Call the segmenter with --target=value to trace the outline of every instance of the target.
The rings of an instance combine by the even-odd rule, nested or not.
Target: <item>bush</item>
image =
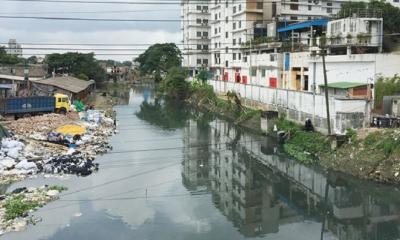
[[[169,96],[175,98],[183,98],[187,96],[189,89],[189,84],[186,80],[187,74],[187,70],[183,68],[179,67],[172,67],[168,72],[164,80],[161,82],[160,89]]]

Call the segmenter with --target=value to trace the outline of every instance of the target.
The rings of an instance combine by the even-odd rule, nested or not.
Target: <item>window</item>
[[[292,16],[291,15],[290,20],[298,20],[297,16]]]
[[[233,53],[232,56],[233,60],[236,60],[236,53]]]
[[[61,98],[58,98],[58,102],[61,102]]]
[[[201,59],[197,59],[197,64],[200,65],[201,63]]]
[[[225,61],[225,67],[228,67],[228,61]]]
[[[332,13],[332,8],[327,8],[327,13]]]
[[[273,62],[275,61],[275,55],[274,54],[270,54],[270,61]]]
[[[241,9],[241,4],[239,4],[238,8],[240,9],[238,10],[240,13]]]
[[[226,54],[227,52],[228,54],[229,49],[227,46],[225,49]]]
[[[266,75],[266,70],[264,69],[262,69],[261,73],[261,77],[265,77]]]
[[[219,27],[219,33],[221,33],[221,27]]]
[[[197,45],[197,50],[201,50],[202,46],[201,48],[201,45]]]
[[[252,68],[251,72],[252,76],[256,76],[257,75],[257,71],[256,68]]]
[[[242,39],[240,37],[238,43],[241,44],[242,43]]]
[[[207,65],[208,63],[208,59],[203,59],[203,64]]]
[[[208,6],[203,6],[203,11],[207,12],[208,10]]]
[[[258,9],[263,9],[263,2],[257,2],[256,7]]]
[[[198,24],[201,24],[201,19],[196,19],[196,23]]]
[[[237,45],[236,44],[236,39],[233,39],[233,46]]]
[[[205,24],[208,24],[208,19],[203,19],[203,23]]]
[[[225,20],[226,23],[228,23],[228,17],[226,17]]]
[[[241,53],[238,53],[238,60],[241,60]]]
[[[208,32],[203,32],[203,36],[205,37],[208,37]]]
[[[312,6],[310,4],[308,7],[309,12],[310,11],[312,11]]]
[[[219,19],[218,18],[218,15],[216,13],[215,15],[215,20]]]
[[[228,32],[225,32],[225,38],[228,38],[229,34]]]
[[[237,23],[233,22],[233,30],[237,29],[236,28],[236,24]]]
[[[290,9],[293,10],[298,10],[298,4],[290,4]],[[298,3],[298,0],[292,0],[289,2],[294,3]]]
[[[208,45],[203,45],[203,50],[208,50]]]
[[[215,36],[218,32],[218,29],[216,27],[214,30]]]
[[[218,44],[216,42],[215,44],[215,48],[218,48]]]
[[[226,3],[225,5],[227,9],[228,7],[228,0],[226,0],[225,4]]]
[[[201,11],[201,6],[197,5],[196,8],[196,10]]]
[[[201,37],[201,32],[197,32],[196,35],[197,37]]]
[[[332,2],[329,2],[328,1],[327,6],[332,6]]]
[[[242,26],[241,25],[241,21],[240,22],[239,20],[238,25],[239,30]]]
[[[236,12],[236,6],[234,6],[233,9],[233,14],[237,13]]]

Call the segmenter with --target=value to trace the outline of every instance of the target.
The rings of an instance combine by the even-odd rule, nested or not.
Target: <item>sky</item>
[[[61,21],[22,19],[6,19],[0,18],[0,43],[7,43],[9,39],[14,38],[21,43],[84,43],[139,44],[145,43],[150,44],[156,43],[171,42],[179,43],[181,39],[180,28],[180,22],[105,22],[83,21]],[[135,5],[113,4],[88,4],[36,2],[16,2],[4,0],[0,0],[0,16],[28,16],[51,17],[72,17],[91,18],[146,19],[179,19],[180,15],[179,4],[155,5]],[[50,46],[54,48],[128,48],[133,50],[120,52],[116,51],[93,51],[99,54],[104,53],[108,54],[117,53],[132,54],[132,56],[115,56],[96,55],[98,59],[130,60],[145,50],[146,46],[84,46],[80,47],[74,46]],[[23,54],[38,54],[49,53],[48,50],[32,50],[25,49]],[[22,47],[50,47],[48,46],[32,46],[22,45]],[[51,50],[51,52],[63,52],[58,50]]]

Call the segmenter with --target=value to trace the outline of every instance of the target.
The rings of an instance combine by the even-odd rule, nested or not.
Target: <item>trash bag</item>
[[[75,109],[77,112],[81,112],[85,110],[85,106],[81,101],[77,100],[75,100],[74,103]]]

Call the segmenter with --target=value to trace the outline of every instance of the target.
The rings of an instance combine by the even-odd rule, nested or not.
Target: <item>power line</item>
[[[60,3],[83,4],[102,4],[125,5],[185,5],[200,4],[209,5],[210,3],[209,1],[201,0],[191,0],[184,3],[178,0],[161,0],[139,1],[98,1],[78,0],[3,0],[3,2],[7,1],[8,2],[23,2],[46,3]],[[275,3],[281,1],[273,0],[239,0],[235,1],[228,2],[232,4],[239,3]],[[223,6],[223,3],[218,4]]]
[[[34,12],[0,12],[0,14],[88,14],[107,13],[132,13],[151,12],[161,12],[174,11],[178,11],[181,9],[157,9],[153,10],[149,9],[145,9],[141,10],[119,10],[111,11],[113,10],[105,11],[54,11]]]

